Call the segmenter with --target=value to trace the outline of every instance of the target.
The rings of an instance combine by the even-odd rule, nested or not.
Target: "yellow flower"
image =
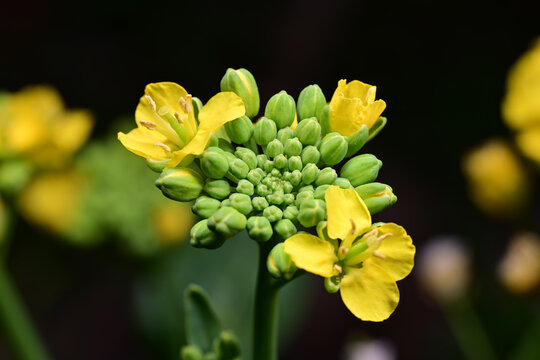
[[[348,136],[356,132],[363,124],[371,128],[387,106],[383,100],[375,100],[376,92],[376,87],[356,80],[352,81],[347,84],[346,80],[340,80],[330,102],[330,130],[334,132],[338,132],[343,135]]]
[[[342,300],[351,312],[357,317],[366,321],[381,321],[387,319],[395,309],[399,301],[399,292],[396,282],[409,274],[414,264],[415,248],[410,237],[401,226],[391,223],[372,226],[370,213],[358,194],[353,189],[342,189],[336,186],[329,186],[325,196],[328,218],[326,228],[318,230],[319,236],[307,234],[297,234],[284,241],[284,248],[298,267],[315,274],[325,277],[327,282],[340,286]]]
[[[509,244],[508,249],[498,268],[499,277],[502,283],[509,291],[520,294],[529,292],[535,288],[540,282],[540,239],[535,233],[521,233],[514,237]]]
[[[160,241],[166,245],[177,243],[185,239],[189,234],[190,230],[196,219],[188,204],[165,199],[165,201],[156,206],[152,218],[152,223]]]
[[[468,180],[471,197],[478,207],[489,214],[497,216],[511,216],[516,214],[523,206],[528,197],[528,179],[523,165],[507,143],[502,140],[490,140],[481,146],[469,152],[465,157],[463,163],[463,170]]]
[[[32,86],[24,89],[3,99],[0,111],[0,153],[14,154],[27,157],[39,165],[50,167],[63,165],[72,155],[87,139],[93,124],[91,114],[84,110],[66,110],[58,92],[52,88],[45,86]]]
[[[200,155],[208,144],[211,135],[221,128],[224,124],[245,114],[245,107],[240,97],[231,92],[220,92],[209,100],[198,113],[198,124],[195,116],[191,100],[192,96],[180,85],[170,82],[161,82],[146,85],[145,95],[141,97],[134,116],[138,127],[126,134],[119,132],[117,137],[127,149],[140,156],[157,161],[168,161],[167,168],[174,167],[180,164],[184,166],[188,165],[196,155]]]

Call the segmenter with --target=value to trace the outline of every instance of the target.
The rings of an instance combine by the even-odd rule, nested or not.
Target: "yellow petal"
[[[379,322],[388,318],[393,312],[397,306],[399,301],[399,291],[397,285],[383,269],[374,264],[368,264],[371,266],[365,266],[359,269],[353,268],[346,269],[346,273],[341,282],[341,296],[343,301],[349,310],[357,317],[365,321],[372,321]]]
[[[199,121],[199,127],[195,136],[184,148],[179,151],[174,152],[172,160],[168,163],[167,168],[174,167],[184,160],[188,155],[200,155],[205,149],[208,144],[211,134],[216,132],[226,123],[240,117],[245,114],[245,107],[241,98],[233,92],[221,92],[210,99],[203,107],[198,115]],[[187,165],[184,161],[181,165]]]
[[[415,247],[412,243],[412,239],[406,232],[404,228],[394,223],[388,223],[377,228],[379,232],[379,236],[389,233],[393,235],[384,238],[377,251],[382,254],[384,258],[373,256],[365,261],[365,266],[370,267],[373,263],[380,267],[395,281],[401,280],[410,273],[414,265]]]
[[[337,186],[331,186],[327,189],[325,197],[327,212],[327,224],[328,234],[331,238],[340,239],[351,238],[351,233],[355,236],[360,235],[371,226],[371,217],[369,211],[364,203],[354,189],[343,189]]]
[[[93,125],[92,115],[88,111],[80,110],[74,111],[67,111],[63,117],[55,125],[52,134],[54,143],[59,149],[68,153],[71,153],[77,150],[87,140]]]
[[[525,155],[540,164],[540,126],[537,126],[523,131],[517,135],[516,140],[518,146],[523,153]]]
[[[335,249],[330,243],[312,235],[306,234],[297,234],[284,241],[284,251],[290,255],[296,266],[312,273],[325,277],[330,277],[334,275],[334,265],[338,260],[335,254]]]
[[[118,138],[123,145],[130,151],[137,155],[155,160],[165,160],[171,158],[171,153],[164,148],[165,147],[156,146],[156,143],[160,143],[165,144],[168,140],[165,136],[154,130],[150,130],[143,127],[132,129],[127,135],[121,132],[118,133]]]

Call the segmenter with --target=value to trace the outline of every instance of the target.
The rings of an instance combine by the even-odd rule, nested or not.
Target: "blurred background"
[[[89,109],[95,121],[88,145],[78,150],[72,162],[86,181],[89,196],[82,202],[94,216],[89,219],[74,219],[69,232],[44,231],[32,224],[28,217],[16,217],[5,263],[54,359],[176,359],[183,340],[181,294],[189,282],[201,283],[223,305],[218,311],[226,326],[249,334],[249,317],[233,316],[249,305],[254,274],[245,274],[245,269],[254,269],[253,244],[242,237],[216,251],[195,250],[180,240],[183,230],[155,224],[155,213],[165,208],[191,222],[189,208],[172,208],[152,184],[157,175],[147,170],[142,160],[127,152],[115,139],[116,132],[132,129],[134,110],[147,82],[175,81],[205,102],[219,90],[219,81],[228,67],[249,69],[257,79],[262,104],[281,89],[296,97],[305,86],[317,82],[329,100],[339,79],[357,79],[377,86],[377,97],[386,100],[388,123],[384,131],[364,148],[385,163],[377,180],[392,186],[400,201],[393,207],[374,217],[378,221],[393,221],[405,227],[415,242],[419,254],[436,237],[461,244],[466,269],[459,299],[443,300],[421,285],[420,265],[400,283],[401,302],[390,319],[380,324],[361,322],[348,312],[338,296],[327,294],[320,279],[305,275],[294,288],[285,291],[282,311],[298,320],[287,322],[279,359],[457,359],[471,357],[459,334],[466,328],[480,336],[497,358],[539,359],[538,351],[526,340],[540,337],[539,293],[532,287],[516,294],[500,283],[498,269],[513,236],[522,231],[540,232],[538,197],[538,166],[521,156],[519,162],[527,169],[528,205],[508,216],[485,211],[470,194],[464,171],[464,155],[488,139],[502,138],[516,154],[512,130],[502,121],[501,108],[509,69],[540,34],[535,1],[474,2],[388,1],[296,1],[262,3],[101,1],[88,2],[34,1],[5,3],[0,14],[1,50],[0,88],[13,94],[28,85],[43,84],[56,88],[68,109]],[[354,344],[373,340],[387,347],[386,355],[364,357]],[[12,359],[7,346],[0,336],[0,359]],[[497,177],[507,178],[506,167],[501,167]],[[245,267],[238,267],[238,259],[246,259]],[[164,227],[174,234],[166,237]]]

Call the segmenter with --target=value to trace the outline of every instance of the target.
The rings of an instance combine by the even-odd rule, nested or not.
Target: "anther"
[[[379,250],[376,250],[373,252],[373,256],[377,257],[381,259],[385,259],[386,257],[386,255],[385,255],[381,252]]]
[[[342,257],[343,257],[349,252],[349,248],[345,247],[346,246],[342,246],[339,248],[339,252],[341,256]]]
[[[153,112],[156,112],[156,104],[153,99],[149,95],[145,95],[146,100],[147,100],[151,107]]]
[[[339,265],[338,264],[334,264],[334,268],[333,266],[334,270],[335,270],[339,273],[342,273],[343,272],[343,268]]]
[[[356,232],[356,225],[353,219],[351,218],[349,218],[349,219],[351,223],[351,234],[355,234]]]
[[[171,152],[171,148],[165,144],[161,142],[156,142],[154,145],[162,148],[168,152]]]
[[[177,111],[176,113],[175,111],[174,116],[180,124],[183,124],[185,120],[185,118],[181,116],[180,115]]]
[[[156,123],[149,121],[143,120],[141,120],[139,121],[140,125],[141,125],[150,130],[152,130],[156,129],[157,125]]]
[[[179,103],[182,109],[185,113],[189,113],[190,112],[192,108],[191,106],[192,96],[191,94],[188,94],[184,97],[182,97],[179,99]]]

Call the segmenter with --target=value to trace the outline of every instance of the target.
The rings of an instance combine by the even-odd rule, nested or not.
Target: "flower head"
[[[221,128],[224,124],[245,114],[245,108],[241,98],[232,92],[220,92],[209,100],[202,108],[196,118],[192,103],[192,96],[180,85],[170,82],[161,82],[147,85],[145,89],[145,95],[141,97],[135,115],[137,127],[127,134],[119,133],[118,138],[127,149],[140,156],[157,161],[168,161],[167,168],[175,167],[179,164],[186,166],[193,160],[194,156],[201,154],[208,144],[211,135]]]
[[[342,300],[352,313],[360,319],[368,321],[382,321],[389,317],[399,303],[399,293],[396,283],[411,272],[414,262],[415,248],[410,237],[401,226],[391,223],[380,225],[372,225],[370,213],[365,205],[354,189],[342,189],[336,186],[330,186],[327,190],[325,196],[327,212],[327,227],[318,227],[318,236],[307,234],[297,234],[287,239],[284,243],[285,252],[289,254],[297,266],[309,272],[325,277],[328,284],[340,289]]]
[[[347,83],[346,80],[340,80],[330,102],[330,130],[348,136],[359,130],[362,125],[366,125],[370,129],[382,113],[386,107],[386,103],[382,100],[375,100],[376,92],[376,86],[369,85],[356,80]]]
[[[499,265],[498,270],[499,279],[506,288],[512,292],[521,294],[529,292],[538,286],[540,282],[540,238],[535,233],[520,233],[513,237],[508,247],[507,251]]]

